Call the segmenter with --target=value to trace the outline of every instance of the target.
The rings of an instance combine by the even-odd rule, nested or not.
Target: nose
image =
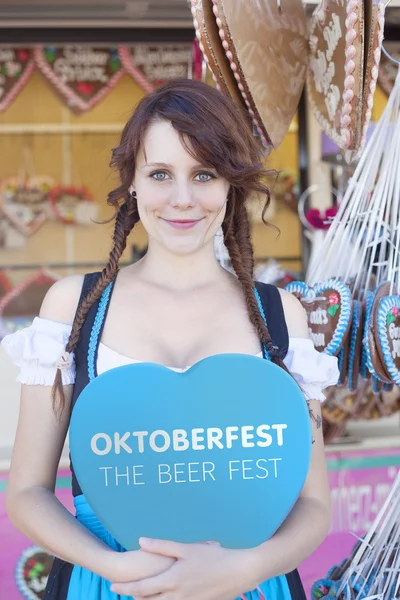
[[[177,182],[172,194],[171,201],[171,205],[175,208],[182,210],[189,209],[193,207],[195,203],[195,199],[189,184],[185,181],[180,181],[182,182]]]

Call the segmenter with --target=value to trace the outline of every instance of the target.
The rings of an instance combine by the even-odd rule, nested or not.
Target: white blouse
[[[21,367],[17,380],[23,384],[34,385],[52,385],[56,374],[56,364],[63,353],[71,331],[71,326],[46,319],[36,317],[31,326],[4,337],[1,344],[16,366]],[[323,401],[325,397],[322,390],[337,383],[339,376],[337,359],[315,350],[313,343],[310,339],[302,338],[290,338],[288,352],[284,360],[285,365],[299,384],[306,398]],[[97,361],[97,370],[98,374],[119,366],[141,362],[122,355],[100,342]],[[75,367],[72,355],[70,365],[62,369],[62,380],[64,385],[73,384],[75,380]],[[183,372],[189,368],[184,369],[169,367],[173,370]]]

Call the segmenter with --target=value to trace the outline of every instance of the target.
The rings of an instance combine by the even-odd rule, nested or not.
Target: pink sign
[[[384,450],[354,451],[341,453],[328,451],[327,455],[333,512],[331,532],[318,550],[301,565],[300,571],[307,597],[310,597],[310,590],[313,583],[326,575],[327,571],[347,557],[356,541],[356,537],[363,534],[367,531],[384,502],[400,467],[400,447]],[[5,490],[7,473],[0,473],[0,599],[17,600],[36,597],[41,600],[51,559],[11,525],[7,517],[5,507]],[[67,509],[73,512],[73,506],[69,471],[64,470],[58,472],[56,495]]]

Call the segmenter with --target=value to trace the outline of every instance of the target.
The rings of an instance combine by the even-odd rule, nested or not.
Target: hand
[[[108,573],[106,578],[110,581],[121,583],[134,582],[146,578],[158,575],[164,572],[176,562],[176,558],[164,556],[160,554],[154,554],[141,549],[136,551],[130,551],[114,554],[114,560],[108,566]]]
[[[158,554],[175,560],[174,564],[161,574],[126,583],[113,583],[111,590],[123,596],[132,596],[137,600],[145,599],[150,600],[185,600],[189,597],[193,600],[233,600],[248,590],[252,589],[249,577],[248,562],[248,555],[246,550],[231,550],[225,549],[214,543],[204,544],[184,544],[171,541],[141,538],[140,542],[141,548],[152,555]]]

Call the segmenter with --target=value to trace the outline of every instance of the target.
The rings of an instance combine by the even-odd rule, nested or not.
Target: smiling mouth
[[[171,226],[177,229],[188,229],[192,228],[199,223],[202,219],[192,220],[185,219],[183,220],[173,220],[161,219],[165,222]]]

